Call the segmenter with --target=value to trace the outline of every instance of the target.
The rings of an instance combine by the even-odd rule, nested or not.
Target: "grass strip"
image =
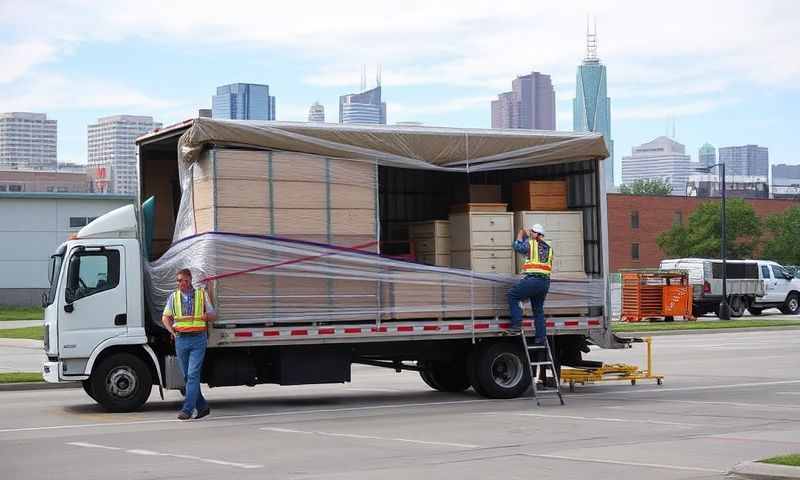
[[[42,307],[16,307],[0,305],[0,321],[29,320],[40,320],[44,318],[44,313]]]
[[[44,381],[40,372],[12,372],[8,373],[0,373],[0,384],[11,383],[17,383],[40,382]]]
[[[35,326],[33,327],[28,327],[8,329],[0,329],[0,338],[30,339],[39,340],[43,339],[44,326]]]
[[[612,324],[612,331],[617,332],[660,331],[679,330],[695,330],[718,329],[745,328],[781,326],[800,326],[800,320],[748,320],[708,321],[696,321],[664,322],[652,323],[648,322],[626,323],[620,323],[616,322]]]
[[[773,457],[767,459],[759,460],[760,463],[764,463],[780,465],[800,467],[800,454],[788,454],[790,455],[785,455]]]

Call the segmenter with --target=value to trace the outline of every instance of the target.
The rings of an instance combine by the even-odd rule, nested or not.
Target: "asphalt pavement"
[[[657,337],[654,342],[655,372],[666,375],[664,386],[642,381],[635,386],[622,382],[587,385],[565,395],[566,407],[547,400],[539,409],[530,399],[486,400],[469,391],[462,394],[446,394],[429,390],[415,373],[354,366],[352,384],[289,387],[269,386],[206,389],[213,411],[205,420],[182,422],[175,419],[181,398],[172,391],[161,401],[156,390],[143,411],[126,414],[106,414],[79,389],[67,390],[0,392],[0,458],[5,478],[47,479],[164,478],[216,479],[227,474],[245,478],[422,479],[527,479],[722,479],[737,462],[800,451],[800,337],[796,331],[765,331]],[[644,363],[644,345],[636,344],[632,350],[594,350],[587,358],[614,363]]]

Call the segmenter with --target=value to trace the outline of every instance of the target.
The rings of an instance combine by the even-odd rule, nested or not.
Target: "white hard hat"
[[[531,228],[531,231],[538,233],[544,236],[545,235],[545,231],[543,226],[542,225],[537,223],[538,224],[534,224]]]

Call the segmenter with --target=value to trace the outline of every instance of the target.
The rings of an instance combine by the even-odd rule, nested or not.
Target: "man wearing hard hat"
[[[542,225],[536,223],[529,230],[520,229],[513,247],[515,251],[527,257],[521,271],[523,278],[509,291],[508,296],[511,318],[511,325],[506,334],[521,334],[522,310],[519,303],[530,298],[534,318],[535,336],[535,344],[544,345],[546,338],[546,330],[543,306],[549,288],[553,262],[553,250],[550,244],[544,240],[545,231]]]

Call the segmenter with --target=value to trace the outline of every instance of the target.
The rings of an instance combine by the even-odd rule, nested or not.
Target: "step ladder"
[[[537,406],[541,406],[539,396],[545,394],[549,395],[554,394],[558,396],[561,405],[565,405],[560,389],[560,380],[553,359],[549,341],[545,340],[544,345],[537,345],[529,346],[524,332],[520,332],[520,336],[522,340],[523,349],[527,359],[530,376],[532,383],[532,394],[537,403]],[[546,368],[551,370],[553,378],[555,382],[555,388],[547,388]],[[544,369],[545,374],[544,377],[542,390],[537,389],[537,380],[540,369]],[[545,354],[545,359],[541,359],[541,354]],[[531,353],[533,352],[533,360]]]

